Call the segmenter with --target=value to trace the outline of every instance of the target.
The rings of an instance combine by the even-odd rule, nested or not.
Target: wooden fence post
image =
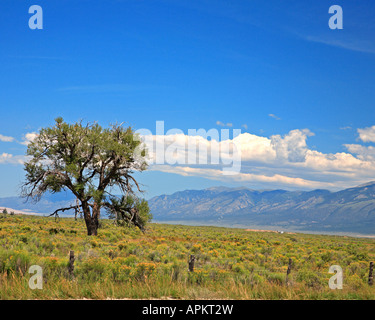
[[[288,269],[287,268],[286,279],[286,284],[289,285],[289,274],[291,273],[292,265],[292,260],[293,259],[289,258]]]
[[[370,262],[369,270],[368,283],[368,284],[372,286],[373,284],[373,262]]]
[[[191,272],[195,271],[194,270],[195,256],[194,255],[190,255],[189,264],[189,271]]]
[[[70,277],[73,277],[74,265],[75,258],[74,255],[74,251],[70,251],[69,257],[69,261],[68,270]]]

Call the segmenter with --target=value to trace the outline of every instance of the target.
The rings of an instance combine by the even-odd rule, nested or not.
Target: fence
[[[69,258],[68,271],[71,278],[75,277],[74,276],[74,272],[73,274],[74,268],[74,262],[75,260],[74,251],[70,251],[69,254]],[[289,258],[285,281],[286,285],[290,285],[290,276],[292,269],[293,262],[291,258]],[[196,258],[194,254],[189,256],[188,264],[188,268],[189,272],[194,272]],[[374,263],[370,262],[369,266],[368,285],[372,286],[373,284],[373,271]],[[265,270],[260,270],[263,271]]]

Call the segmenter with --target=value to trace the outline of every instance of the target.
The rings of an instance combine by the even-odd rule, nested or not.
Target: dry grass
[[[375,260],[375,243],[373,239],[297,234],[284,234],[236,229],[150,224],[147,233],[143,235],[138,229],[118,228],[109,220],[103,220],[98,237],[87,237],[83,221],[65,218],[56,221],[51,218],[28,216],[7,215],[0,219],[0,299],[375,299],[375,289],[367,284],[369,261]],[[330,265],[340,265],[344,272],[344,289],[334,291],[328,287],[328,280],[332,275],[328,271]],[[30,265],[40,265],[43,270],[43,290],[31,290],[27,284],[31,276],[28,272]],[[75,250],[75,259],[74,279],[70,278],[67,267],[69,250]],[[190,253],[196,256],[195,272],[188,272],[188,260]],[[285,281],[286,271],[289,258],[294,261],[288,286]]]

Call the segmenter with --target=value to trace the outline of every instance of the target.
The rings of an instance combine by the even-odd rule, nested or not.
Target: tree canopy
[[[141,172],[147,169],[147,164],[145,158],[146,151],[140,139],[131,127],[125,128],[121,125],[115,124],[105,128],[96,123],[83,125],[81,121],[69,125],[61,118],[56,118],[54,126],[41,129],[35,139],[28,145],[27,154],[30,159],[25,163],[26,179],[22,188],[22,196],[38,201],[46,191],[54,193],[66,190],[71,191],[77,199],[78,204],[56,210],[53,214],[70,209],[82,208],[83,216],[86,223],[88,235],[96,235],[99,224],[100,212],[103,206],[113,213],[116,207],[121,213],[129,210],[129,199],[133,199],[132,214],[124,217],[133,217],[133,221],[142,221],[138,226],[143,230],[144,225],[151,217],[147,206],[147,214],[144,215],[145,206],[143,202],[137,200],[136,192],[142,192],[139,184],[134,177],[135,172]],[[112,190],[119,190],[125,198],[118,198],[111,194]],[[142,208],[143,216],[149,218],[137,219],[139,208]]]

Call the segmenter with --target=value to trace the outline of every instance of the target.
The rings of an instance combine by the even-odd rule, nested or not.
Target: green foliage
[[[138,136],[131,127],[125,128],[120,125],[112,125],[108,128],[104,128],[96,123],[84,125],[80,122],[68,124],[60,117],[55,120],[55,126],[42,128],[35,139],[28,145],[27,154],[31,159],[25,163],[26,178],[22,192],[23,196],[38,201],[46,191],[56,193],[67,189],[75,195],[80,204],[75,209],[82,208],[89,235],[96,234],[99,224],[100,208],[104,205],[107,188],[117,187],[125,194],[134,194],[134,188],[140,191],[139,186],[133,175],[134,171],[144,171],[147,166],[145,159],[145,149]],[[137,205],[141,225],[148,221],[146,205],[142,199]],[[73,207],[59,209],[55,212],[67,210]]]
[[[310,288],[320,289],[323,285],[327,285],[326,284],[323,280],[321,275],[318,273],[311,270],[303,270],[297,274],[297,281],[303,282]]]
[[[108,128],[103,128],[97,123],[84,125],[80,122],[71,124],[64,122],[62,118],[57,118],[55,126],[41,129],[36,139],[28,145],[27,155],[33,157],[24,165],[27,173],[27,181],[33,181],[44,173],[45,177],[44,183],[38,185],[40,191],[58,192],[65,188],[70,189],[74,194],[84,194],[86,199],[91,197],[98,201],[102,199],[104,190],[92,187],[96,179],[100,179],[100,175],[104,174],[103,180],[108,180],[106,184],[120,182],[121,178],[117,176],[122,172],[124,166],[129,172],[133,169],[144,170],[147,162],[141,160],[139,164],[133,163],[139,155],[136,151],[140,143],[131,127],[125,128],[118,125],[113,125]],[[42,160],[49,160],[53,163],[44,164]],[[108,163],[107,167],[102,167],[103,163]],[[39,195],[34,193],[30,195]],[[116,165],[115,170],[112,168]]]
[[[118,225],[125,226],[135,225],[144,231],[147,223],[152,220],[152,215],[149,208],[147,201],[139,198],[132,195],[127,197],[123,196],[119,199],[115,197],[111,197],[109,201],[104,204],[110,219],[114,219]]]

